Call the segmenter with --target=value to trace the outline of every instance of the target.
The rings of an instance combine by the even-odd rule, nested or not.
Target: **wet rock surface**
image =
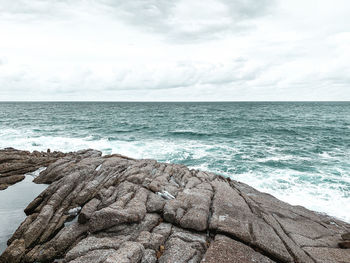
[[[338,247],[340,242],[347,242],[345,238],[350,231],[350,225],[331,217],[313,212],[299,206],[292,206],[279,200],[268,194],[262,193],[244,184],[211,173],[189,169],[182,165],[159,163],[153,160],[136,160],[120,155],[101,156],[100,151],[86,150],[64,155],[49,162],[45,156],[41,162],[35,162],[36,167],[49,166],[35,179],[35,183],[46,183],[50,186],[30,203],[25,210],[27,217],[8,241],[8,247],[0,257],[0,262],[62,262],[69,263],[92,262],[139,262],[144,263],[193,262],[327,262],[338,263],[350,262],[350,250]],[[15,161],[1,157],[1,167],[15,167]],[[26,151],[27,159],[31,158],[32,154]]]

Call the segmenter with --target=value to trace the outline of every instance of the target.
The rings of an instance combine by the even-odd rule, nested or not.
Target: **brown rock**
[[[349,233],[345,233],[341,235],[342,239],[345,240],[350,240],[350,231]]]
[[[158,213],[162,211],[164,206],[166,202],[161,196],[152,192],[151,191],[148,197],[147,204],[147,211],[150,212],[158,212]]]
[[[164,250],[161,254],[160,258],[159,258],[158,262],[162,263],[173,262],[183,263],[192,262],[198,262],[201,260],[202,256],[205,251],[206,247],[206,238],[204,233],[202,235],[180,230],[181,229],[175,229],[169,238],[165,245]]]
[[[92,214],[96,211],[98,206],[101,202],[101,201],[96,198],[92,198],[86,205],[85,204],[81,211],[78,218],[78,222],[82,224],[86,223],[91,217]]]
[[[213,195],[211,190],[194,188],[192,189],[186,189],[182,192],[177,195],[176,199],[167,202],[164,208],[164,217],[169,220],[169,221],[180,225],[184,228],[188,228],[200,231],[207,229],[208,225],[208,221],[209,213],[211,202],[212,195]]]
[[[19,263],[23,257],[25,253],[25,243],[23,239],[16,239],[3,253],[0,258],[0,263]]]
[[[215,241],[211,242],[209,248],[204,256],[203,260],[200,262],[207,263],[257,263],[257,262],[262,263],[271,263],[275,262],[255,251],[250,247],[229,238],[218,234],[215,238]]]
[[[349,250],[345,249],[334,248],[320,247],[305,247],[304,250],[314,258],[317,263],[333,263],[337,262],[341,263],[350,262],[350,255]]]
[[[124,242],[121,247],[112,254],[107,257],[105,263],[113,263],[117,262],[124,263],[133,263],[140,262],[142,258],[144,251],[144,249],[142,245],[138,243],[134,242]]]
[[[212,215],[210,219],[210,229],[211,229],[232,235],[243,241],[248,243],[253,241],[250,232],[250,223],[254,216],[251,211],[245,200],[241,197],[237,191],[228,184],[222,180],[216,180],[212,183],[215,190],[212,207]]]
[[[11,148],[7,148],[0,151],[0,190],[4,190],[10,185],[14,184],[24,179],[24,174],[38,170],[40,167],[47,166],[55,161],[66,154],[56,152],[58,153],[53,154],[45,152],[39,152],[35,151],[31,153],[27,151],[22,151]]]
[[[10,176],[4,177],[0,177],[0,184],[9,185],[14,184],[18,182],[23,180],[26,177],[22,175],[12,175]]]
[[[48,166],[34,181],[51,184],[28,205],[25,211],[28,216],[8,241],[9,246],[0,257],[0,262],[51,262],[59,260],[66,263],[99,262],[139,262],[143,263],[166,262],[252,262],[291,262],[306,263],[325,262],[340,263],[349,262],[348,250],[339,248],[340,234],[350,232],[350,225],[325,215],[315,213],[299,206],[292,206],[277,199],[270,195],[262,193],[244,184],[209,173],[190,169],[182,165],[159,163],[153,160],[136,160],[119,155],[102,156],[99,151],[87,150],[65,154],[54,152],[29,152],[6,149],[0,151],[0,179],[20,175],[39,167]],[[8,184],[0,184],[4,188]]]

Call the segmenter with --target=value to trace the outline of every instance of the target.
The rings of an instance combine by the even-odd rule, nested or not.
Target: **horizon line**
[[[76,102],[81,102],[108,103],[106,102],[115,103],[148,103],[146,102],[153,103],[212,103],[217,102],[221,103],[225,102],[230,103],[237,102],[235,103],[242,102],[350,102],[350,100],[230,100],[224,101],[226,100],[204,101],[206,100],[200,101],[166,101],[168,100],[160,101],[153,101],[149,100],[141,101],[126,100],[118,101],[88,100],[56,100],[58,101],[52,100],[17,100],[19,101],[13,100],[7,100],[1,101],[0,99],[0,103],[8,103],[19,102],[27,103],[25,102],[37,103],[44,102],[48,103],[53,102],[53,103],[62,102],[71,102],[78,103]]]

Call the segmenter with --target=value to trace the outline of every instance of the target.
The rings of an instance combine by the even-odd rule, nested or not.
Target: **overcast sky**
[[[128,0],[0,0],[0,100],[62,100],[157,101],[268,100],[350,100],[350,0]]]

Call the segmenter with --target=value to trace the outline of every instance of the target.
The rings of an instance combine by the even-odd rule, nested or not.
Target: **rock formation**
[[[48,166],[49,164],[66,155],[66,154],[59,152],[55,152],[51,153],[49,150],[46,152],[41,152],[35,151],[31,153],[27,151],[22,151],[16,150],[12,148],[7,148],[3,150],[0,150],[0,190],[4,190],[9,186],[14,184],[24,179],[25,178],[24,174],[34,171],[43,166]]]
[[[27,217],[8,241],[8,247],[0,257],[0,262],[61,262],[70,263],[103,262],[134,263],[203,262],[207,263],[228,262],[246,263],[255,262],[270,263],[274,262],[339,263],[350,262],[350,250],[340,248],[339,244],[350,230],[350,225],[334,218],[310,211],[300,206],[292,206],[279,200],[268,194],[260,192],[245,184],[207,172],[190,169],[182,165],[159,163],[153,160],[136,160],[120,155],[101,156],[100,152],[89,150],[63,156],[51,164],[35,179],[35,183],[46,183],[51,185],[25,208]],[[45,166],[48,162],[43,162],[36,167]]]

